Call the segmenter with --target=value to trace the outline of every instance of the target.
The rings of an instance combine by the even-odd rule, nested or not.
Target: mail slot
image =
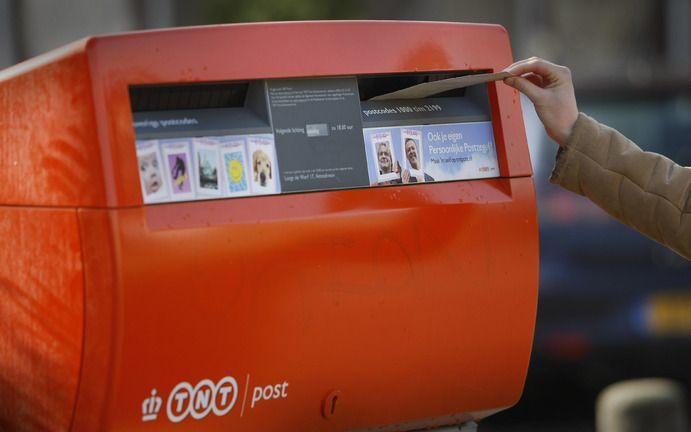
[[[0,424],[12,429],[109,430],[411,430],[461,424],[510,407],[520,398],[529,361],[537,300],[538,252],[537,223],[532,174],[517,92],[501,83],[480,84],[417,99],[376,100],[377,96],[425,82],[498,71],[512,62],[508,34],[497,25],[406,22],[302,22],[230,25],[160,30],[88,38],[0,72],[0,232],[4,240],[0,252]]]

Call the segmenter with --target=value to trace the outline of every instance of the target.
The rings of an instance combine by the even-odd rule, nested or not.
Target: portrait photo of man
[[[423,172],[423,167],[419,143],[419,140],[411,137],[406,137],[404,140],[404,148],[403,148],[406,160],[406,168],[402,174],[402,182],[406,183],[425,182],[434,181],[433,177]]]

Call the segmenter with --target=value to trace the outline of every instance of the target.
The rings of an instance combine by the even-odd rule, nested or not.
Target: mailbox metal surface
[[[365,98],[415,79],[501,70],[512,62],[508,34],[497,25],[415,22],[354,22],[244,24],[160,30],[87,38],[0,72],[0,288],[0,426],[13,430],[412,430],[474,421],[515,404],[521,395],[530,356],[537,299],[538,267],[537,219],[532,176],[518,93],[501,83],[486,84],[434,100],[377,105]],[[165,198],[148,197],[141,164],[147,145],[154,146],[169,175],[175,156],[171,140],[226,135],[226,127],[246,135],[245,158],[267,139],[272,152],[274,189],[255,194],[250,162],[245,162],[249,194],[222,194],[198,178],[187,194],[175,197],[170,180]],[[372,171],[379,140],[415,137],[425,143],[427,163],[463,163],[467,160],[439,159],[432,141],[470,133],[470,124],[478,124],[495,155],[482,178],[440,179],[404,184]],[[160,90],[194,95],[225,90],[227,103],[164,100]],[[290,153],[298,147],[304,156],[324,150],[338,148],[338,157],[318,156],[332,165],[325,174]],[[301,96],[331,91],[330,101],[312,98],[310,108],[291,111],[301,101],[281,102],[298,90]],[[202,140],[184,149],[200,168],[204,150],[230,144]],[[321,102],[343,105],[340,123],[320,112]],[[415,111],[426,104],[455,118],[453,127],[434,109]],[[231,175],[222,184],[229,187],[234,173],[225,165],[215,173]],[[401,106],[405,107],[389,119],[381,114]],[[306,127],[301,133],[290,125],[295,118]],[[205,110],[199,121],[187,116]],[[158,122],[171,118],[167,130]],[[399,150],[398,164],[407,163]]]

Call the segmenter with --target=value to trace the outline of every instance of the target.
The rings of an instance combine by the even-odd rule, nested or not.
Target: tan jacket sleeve
[[[580,114],[565,148],[560,149],[550,181],[571,191],[587,197],[607,212],[622,222],[674,250],[691,261],[691,168],[679,166],[669,159],[658,154],[643,151],[632,142],[615,130],[599,123],[586,115]]]

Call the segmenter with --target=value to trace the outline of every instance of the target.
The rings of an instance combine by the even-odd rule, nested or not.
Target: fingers
[[[548,134],[560,145],[565,145],[569,135],[578,116],[578,111],[570,69],[536,57],[529,59],[518,61],[504,70],[515,76],[504,79],[505,83],[525,94],[532,102],[538,116],[542,122]]]
[[[522,76],[527,79],[535,85],[541,88],[545,88],[545,83],[543,78],[539,75],[533,73],[529,73]]]
[[[528,73],[534,73],[546,77],[564,75],[568,70],[568,68],[550,62],[538,57],[531,57],[531,58],[519,61],[506,68],[505,71],[513,74],[514,75],[522,75]]]
[[[515,75],[521,75],[525,73],[534,71],[538,67],[545,69],[547,61],[538,57],[531,57],[531,58],[520,60],[516,62],[504,69],[504,71],[511,73]]]
[[[504,82],[508,85],[514,88],[523,93],[530,99],[535,103],[535,102],[541,98],[545,91],[539,86],[532,82],[530,79],[518,76],[515,77],[510,77],[505,79]]]
[[[507,78],[503,81],[508,85],[515,88],[526,95],[535,103],[539,103],[541,99],[547,96],[547,92],[541,90],[546,89],[572,88],[571,74],[569,69],[563,66],[557,65],[546,60],[537,57],[533,57],[528,59],[519,61],[506,68],[505,71],[515,76]]]
[[[538,57],[532,57],[528,59],[519,61],[503,70],[517,76],[529,76],[536,75],[542,77],[542,83],[541,87],[547,87],[570,83],[571,81],[571,71],[567,67],[558,65]]]

